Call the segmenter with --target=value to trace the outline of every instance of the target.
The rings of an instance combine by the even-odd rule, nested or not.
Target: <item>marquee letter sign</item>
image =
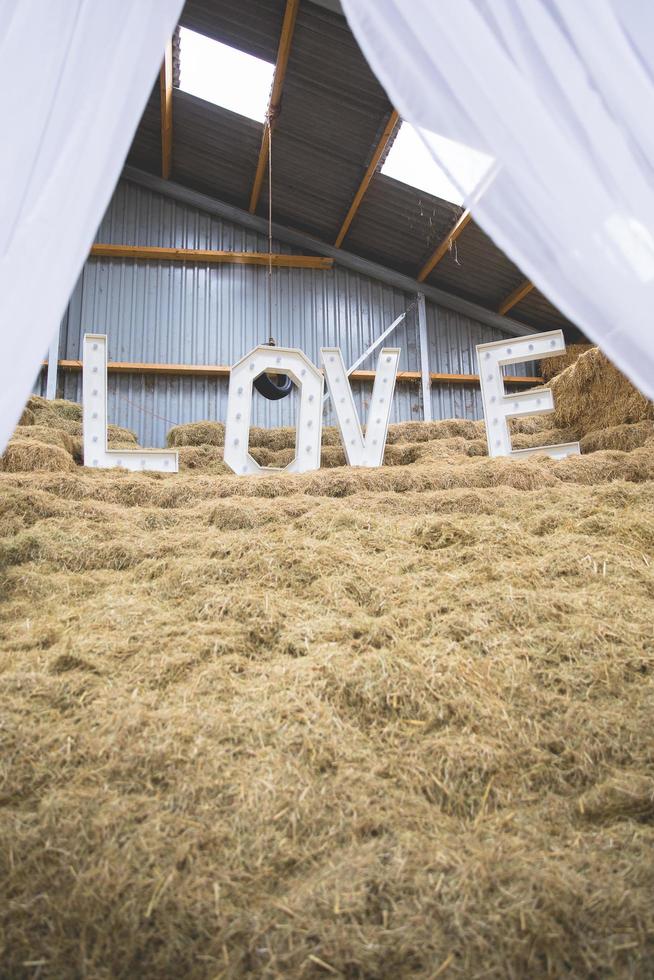
[[[321,355],[328,386],[348,464],[361,467],[377,467],[382,464],[400,353],[400,348],[383,348],[379,356],[364,438],[352,391],[344,364],[340,348],[321,348]]]
[[[132,449],[108,450],[107,445],[107,374],[106,335],[93,335],[85,334],[83,340],[83,449],[85,465],[102,469],[119,467],[130,470],[172,472],[178,472],[178,453],[175,451]]]
[[[554,402],[551,390],[543,387],[512,394],[505,394],[504,385],[505,380],[500,369],[501,365],[518,363],[562,354],[566,351],[562,330],[547,332],[480,345],[476,346],[489,457],[506,456],[518,458],[540,453],[559,460],[580,453],[579,442],[517,450],[513,450],[508,425],[508,418],[537,414],[554,410]]]
[[[224,462],[239,476],[285,471],[299,473],[320,468],[323,390],[326,379],[347,461],[352,466],[377,467],[382,465],[400,354],[400,348],[383,348],[379,356],[364,436],[340,348],[320,348],[324,374],[298,349],[259,345],[231,368],[225,433]],[[553,391],[544,387],[506,395],[501,366],[555,356],[566,352],[562,330],[557,330],[476,346],[489,455],[518,458],[541,452],[557,460],[580,453],[579,442],[517,450],[512,450],[508,419],[554,410]],[[131,449],[113,450],[107,449],[107,336],[86,334],[83,341],[83,437],[85,465],[100,468],[178,472],[178,455],[176,451]],[[297,387],[299,401],[294,459],[284,468],[261,467],[248,452],[254,381],[264,373],[289,376]]]
[[[303,472],[319,469],[322,427],[322,408],[323,376],[303,352],[297,349],[259,345],[231,368],[225,434],[224,462],[238,474],[258,474],[274,472]],[[261,467],[248,452],[248,445],[251,420],[253,385],[255,379],[264,372],[274,372],[288,375],[298,387],[299,403],[296,432],[296,456],[285,468]]]

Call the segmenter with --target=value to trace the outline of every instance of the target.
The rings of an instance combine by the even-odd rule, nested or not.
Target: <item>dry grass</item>
[[[602,450],[620,450],[629,451],[647,445],[654,445],[654,420],[645,420],[632,424],[625,424],[613,426],[609,428],[590,432],[580,440],[581,449],[583,453],[590,453]]]
[[[83,457],[82,422],[82,410],[79,404],[58,399],[49,401],[39,396],[31,396],[21,416],[20,422],[8,446],[0,460],[0,471],[14,472],[49,471],[69,471],[75,469],[75,464],[81,464]],[[135,448],[137,444],[136,435],[130,430],[114,425],[107,425],[107,445],[113,448]]]
[[[592,349],[592,345],[585,343],[578,344],[568,344],[564,354],[554,357],[544,358],[540,361],[539,368],[539,372],[544,381],[548,382],[553,378],[575,362],[580,355]]]
[[[550,386],[554,394],[555,404],[554,418],[556,424],[562,428],[571,426],[577,429],[579,436],[618,425],[654,419],[654,405],[641,394],[612,364],[597,348],[591,348],[564,371],[551,380]]]
[[[654,768],[650,741],[654,698],[654,444],[625,430],[607,442],[639,446],[567,459],[490,460],[479,453],[484,427],[457,421],[405,427],[387,449],[407,463],[362,472],[338,467],[304,475],[239,478],[223,472],[218,446],[179,444],[185,472],[172,476],[84,470],[0,474],[0,661],[4,707],[0,725],[0,974],[14,978],[349,978],[648,978],[654,954]],[[539,444],[549,420],[522,420],[514,439]],[[290,450],[279,432],[257,448],[278,461]]]
[[[12,472],[31,471],[69,471],[75,469],[75,463],[71,453],[50,440],[46,441],[41,441],[37,438],[24,439],[13,437],[0,460],[0,471]]]

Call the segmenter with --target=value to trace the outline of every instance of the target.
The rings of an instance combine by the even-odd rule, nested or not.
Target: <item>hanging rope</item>
[[[272,332],[272,128],[270,116],[269,115],[267,124],[268,138],[268,308],[269,344],[273,347],[275,343]]]
[[[271,347],[277,345],[273,336],[272,295],[272,249],[273,245],[272,224],[272,121],[279,114],[279,109],[271,106],[267,116],[268,164],[268,304],[268,343]],[[279,400],[288,396],[293,388],[293,381],[285,374],[270,375],[265,373],[255,378],[253,383],[256,390],[268,400]]]

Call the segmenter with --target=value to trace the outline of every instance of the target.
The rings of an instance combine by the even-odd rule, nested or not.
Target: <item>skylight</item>
[[[458,205],[464,204],[462,195],[431,155],[417,130],[408,123],[403,122],[381,171],[385,175]],[[453,175],[467,191],[472,191],[481,181],[491,166],[492,159],[487,155],[455,141],[430,133],[427,138]]]
[[[180,28],[180,88],[188,93],[260,122],[264,122],[274,71],[274,65],[188,29]]]

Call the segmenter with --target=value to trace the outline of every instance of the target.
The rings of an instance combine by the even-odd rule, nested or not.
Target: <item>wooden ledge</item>
[[[107,366],[108,372],[127,374],[185,376],[229,377],[231,367],[222,365],[158,364],[142,362],[109,362]],[[440,373],[430,373],[430,383],[441,384],[455,383],[479,385],[479,375]],[[542,383],[542,378],[526,376],[522,377],[507,376],[503,377],[507,384],[535,386]],[[419,382],[422,374],[418,371],[398,371],[397,382]],[[374,381],[375,370],[356,370],[349,376],[353,381]],[[61,369],[77,371],[82,369],[82,362],[78,360],[60,360],[58,364]]]

